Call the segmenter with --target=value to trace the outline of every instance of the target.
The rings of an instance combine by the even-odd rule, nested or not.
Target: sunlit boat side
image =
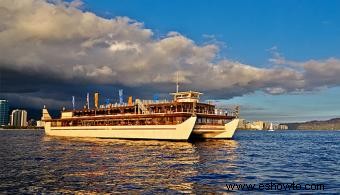
[[[133,103],[131,97],[128,104],[122,105],[113,105],[98,107],[94,109],[89,109],[85,107],[81,110],[62,110],[60,119],[52,119],[46,107],[42,110],[43,114],[42,119],[45,123],[45,131],[46,135],[55,136],[78,137],[112,138],[129,139],[146,139],[169,140],[187,140],[190,138],[211,138],[232,139],[240,119],[216,109],[212,104],[199,102],[199,98],[202,93],[190,91],[182,92],[171,93],[174,97],[173,101],[158,101],[144,100],[136,99]],[[94,105],[99,105],[96,101]],[[96,100],[98,102],[98,93]]]

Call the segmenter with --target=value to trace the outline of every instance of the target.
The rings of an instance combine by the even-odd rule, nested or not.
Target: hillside
[[[340,130],[340,118],[334,118],[329,120],[323,121],[311,121],[300,123],[287,123],[284,125],[288,125],[288,129],[293,130]]]

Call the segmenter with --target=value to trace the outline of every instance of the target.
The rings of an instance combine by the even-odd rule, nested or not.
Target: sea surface
[[[202,194],[207,193],[224,193],[235,192],[249,194],[250,190],[227,189],[229,185],[240,184],[250,184],[289,183],[299,184],[303,186],[307,184],[324,184],[324,190],[287,190],[277,189],[265,190],[255,189],[250,193],[340,193],[340,131],[237,131],[234,140],[217,140],[182,142],[99,139],[78,139],[60,138],[45,136],[42,130],[0,130],[0,194],[33,193],[88,193],[141,193],[146,194],[169,193],[173,194],[182,193]]]

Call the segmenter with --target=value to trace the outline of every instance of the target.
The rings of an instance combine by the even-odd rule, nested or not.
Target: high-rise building
[[[8,125],[9,119],[9,105],[8,100],[0,100],[0,126]]]
[[[13,110],[11,116],[11,124],[12,126],[21,127],[27,126],[27,112],[26,110],[22,110],[16,109],[17,110]]]

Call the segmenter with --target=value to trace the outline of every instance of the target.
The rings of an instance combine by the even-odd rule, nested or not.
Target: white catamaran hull
[[[195,136],[200,138],[213,139],[218,138],[227,139],[231,139],[233,136],[237,128],[239,121],[239,119],[233,119],[233,120],[223,126],[202,125],[195,125],[194,129],[192,133]]]
[[[46,122],[45,127],[45,131],[46,135],[56,136],[75,137],[83,137],[106,138],[111,138],[134,139],[147,139],[170,140],[187,140],[191,134],[195,124],[197,117],[191,117],[179,125],[160,125],[126,126],[81,126],[59,127],[51,127],[51,122]]]
[[[73,137],[82,137],[105,138],[137,139],[146,139],[169,140],[188,140],[191,135],[198,136],[202,138],[220,138],[231,139],[233,136],[238,124],[238,119],[235,119],[223,126],[195,125],[197,117],[191,117],[179,125],[154,125],[132,126],[81,126],[59,127],[51,127],[51,122],[46,122],[45,127],[45,131],[46,135],[56,136]]]

